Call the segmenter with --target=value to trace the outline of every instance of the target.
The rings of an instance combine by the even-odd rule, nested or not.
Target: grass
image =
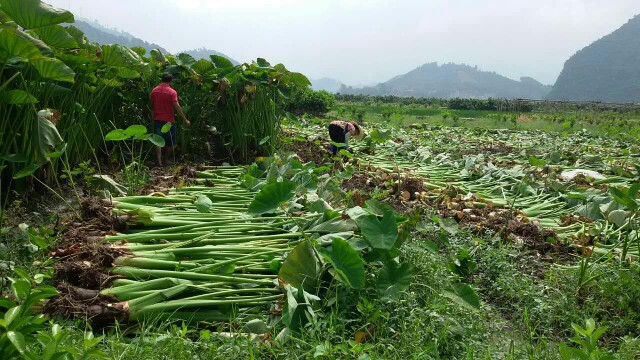
[[[518,113],[512,112],[500,112],[484,110],[455,110],[416,104],[409,105],[377,103],[373,104],[365,103],[339,102],[327,116],[333,118],[346,118],[350,120],[357,120],[372,124],[383,123],[394,123],[401,126],[407,126],[413,124],[423,124],[431,126],[460,127],[471,128],[492,129],[535,130],[556,133],[568,133],[586,130],[591,133],[614,137],[622,137],[636,139],[640,138],[640,114],[634,113],[618,113],[611,111],[575,111]]]

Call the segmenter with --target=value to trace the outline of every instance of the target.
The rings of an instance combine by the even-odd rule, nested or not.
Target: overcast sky
[[[147,41],[157,43],[172,52],[204,47],[219,51],[242,62],[262,56],[273,63],[283,62],[290,70],[300,71],[312,78],[331,77],[348,84],[368,84],[381,82],[428,62],[453,62],[479,66],[481,70],[494,71],[514,79],[529,75],[546,84],[553,84],[567,59],[578,50],[621,26],[640,11],[640,0],[97,0],[44,0],[52,5],[68,9],[80,16],[97,20],[104,25],[126,31]]]

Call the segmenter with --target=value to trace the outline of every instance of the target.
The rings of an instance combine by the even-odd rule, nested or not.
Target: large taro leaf
[[[178,59],[181,65],[191,68],[192,65],[196,63],[196,61],[194,57],[187,53],[181,53],[177,55],[177,59]]]
[[[71,35],[78,45],[82,45],[86,43],[84,34],[81,30],[74,26],[67,26],[66,28],[67,32]]]
[[[457,303],[466,307],[474,309],[479,309],[481,304],[480,303],[480,299],[476,292],[470,285],[462,283],[453,284],[453,292],[445,292],[444,295],[448,297]]]
[[[298,244],[287,256],[279,271],[278,275],[281,280],[297,288],[303,287],[306,292],[315,293],[322,265],[320,260],[317,255],[315,250],[310,241],[305,241]]]
[[[19,60],[28,60],[43,56],[41,48],[47,46],[40,41],[19,30],[6,26],[0,26],[0,60],[4,61],[8,61],[12,59]]]
[[[39,0],[0,0],[0,6],[3,12],[7,14],[14,21],[24,29],[33,29],[63,23],[72,23],[75,21],[72,13],[66,10],[55,8]]]
[[[43,27],[33,30],[41,40],[49,46],[56,48],[61,48],[65,49],[72,48],[78,48],[78,43],[73,36],[69,33],[65,27],[58,25],[52,25]]]
[[[278,182],[269,184],[263,187],[259,193],[255,197],[249,207],[248,212],[251,214],[261,214],[273,212],[284,202],[290,200],[294,195],[294,190],[298,184],[288,181],[283,182]]]
[[[355,231],[357,227],[356,223],[350,219],[345,220],[339,217],[337,217],[324,222],[319,224],[313,227],[308,231],[323,234],[328,234],[344,232],[348,232]]]
[[[102,46],[102,51],[101,60],[105,65],[117,67],[131,67],[144,65],[140,57],[137,53],[130,49],[124,46],[117,44],[109,45]]]
[[[211,62],[215,65],[216,68],[232,68],[235,66],[234,65],[230,60],[223,56],[217,55],[210,55]]]
[[[300,73],[292,72],[288,74],[288,79],[294,86],[304,88],[312,85],[311,84],[311,83],[306,76]]]
[[[150,55],[152,59],[158,62],[165,63],[167,62],[161,50],[157,49],[153,49],[150,51]]]
[[[371,214],[361,216],[356,219],[356,222],[360,228],[361,233],[369,245],[375,249],[390,250],[394,245],[398,237],[398,228],[396,223],[395,216],[392,212],[385,212],[381,221],[378,216]]]
[[[42,118],[38,118],[38,136],[33,138],[34,139],[37,152],[37,160],[39,164],[43,164],[49,161],[49,155],[56,150],[59,146],[63,144],[63,140],[54,124],[50,121]]]
[[[199,74],[205,74],[210,71],[214,69],[214,67],[213,63],[205,59],[201,59],[194,63],[191,67],[191,68]]]
[[[31,95],[27,92],[22,90],[12,90],[0,92],[0,102],[14,105],[29,104],[34,104],[38,102],[37,98]]]
[[[378,275],[376,282],[376,288],[380,297],[387,300],[396,300],[402,292],[406,290],[410,286],[412,279],[412,267],[407,263],[398,264],[395,260],[390,260],[383,266]]]
[[[323,256],[333,267],[333,272],[337,279],[341,281],[355,289],[360,289],[364,288],[365,282],[364,262],[358,253],[347,241],[338,238],[334,238],[330,248],[321,248],[320,252]]]
[[[30,64],[34,67],[43,78],[56,81],[68,82],[72,83],[73,81],[74,83],[75,75],[74,71],[61,61],[55,58],[48,58],[43,57],[39,58],[30,60]]]

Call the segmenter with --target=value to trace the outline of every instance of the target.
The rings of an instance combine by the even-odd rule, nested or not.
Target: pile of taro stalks
[[[238,178],[244,172],[242,167],[219,167],[199,172],[196,186],[170,190],[168,194],[155,193],[149,196],[131,196],[114,199],[113,215],[134,215],[139,223],[125,234],[110,235],[105,238],[126,255],[116,258],[111,274],[118,278],[100,293],[120,301],[114,306],[127,312],[130,320],[180,319],[194,321],[228,321],[240,315],[263,314],[272,305],[283,301],[283,292],[277,278],[279,260],[301,240],[303,233],[293,231],[297,222],[309,219],[303,217],[290,217],[283,214],[267,216],[248,216],[247,210],[255,194],[240,186]]]

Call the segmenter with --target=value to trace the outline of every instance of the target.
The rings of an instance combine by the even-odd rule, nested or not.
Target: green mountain
[[[435,63],[427,63],[403,75],[398,76],[388,81],[371,87],[357,88],[342,86],[339,93],[346,94],[388,95],[422,97],[449,98],[516,98],[539,99],[547,95],[552,86],[544,85],[529,77],[522,77],[519,82],[492,72],[482,71],[477,68],[462,64],[455,64],[451,63],[439,65]]]
[[[548,98],[552,99],[573,100],[593,100],[617,102],[625,102],[640,101],[640,15],[637,15],[624,25],[612,33],[594,42],[590,45],[579,51],[567,61]]]
[[[143,47],[148,51],[154,49],[160,49],[163,53],[167,53],[166,49],[157,44],[147,42],[128,33],[114,29],[107,28],[96,21],[82,20],[75,19],[77,20],[72,25],[83,31],[85,35],[90,41],[102,44],[118,44],[130,47]]]
[[[240,63],[236,60],[230,57],[225,54],[218,52],[214,50],[203,48],[198,48],[200,49],[196,49],[185,51],[182,52],[187,53],[194,57],[196,60],[205,59],[210,60],[209,56],[212,55],[217,55],[222,56],[228,59],[235,65],[239,65]]]
[[[161,46],[157,44],[148,42],[138,38],[129,33],[115,29],[109,28],[101,24],[95,20],[77,19],[72,25],[83,31],[89,40],[101,44],[118,44],[130,47],[141,47],[149,51],[153,49],[159,49],[165,54],[170,53]],[[202,48],[193,50],[185,51],[197,59],[205,58],[209,60],[209,55],[220,55],[225,57],[232,61],[236,66],[239,62],[222,53],[208,49]]]

